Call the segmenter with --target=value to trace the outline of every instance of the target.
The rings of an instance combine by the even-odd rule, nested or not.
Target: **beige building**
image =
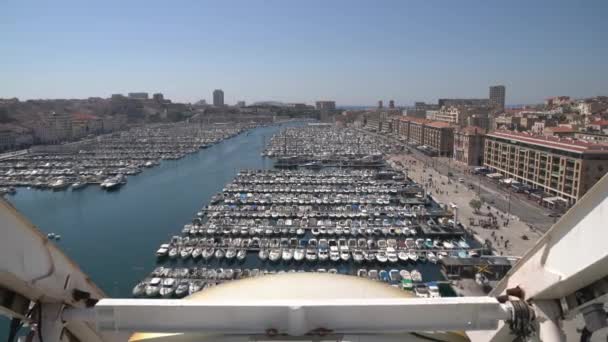
[[[454,134],[454,128],[449,124],[445,122],[433,121],[424,119],[409,117],[396,117],[391,120],[392,126],[392,131],[399,134],[404,140],[429,154],[443,156],[451,156],[453,152]]]
[[[3,151],[14,149],[16,145],[16,140],[17,134],[11,130],[0,128],[0,152],[5,152]]]
[[[395,115],[389,112],[385,111],[373,111],[365,114],[366,122],[365,128],[378,132],[392,132],[392,119]]]
[[[454,131],[454,148],[453,157],[455,161],[471,166],[478,166],[483,164],[483,156],[484,142],[486,130],[482,128],[473,126],[468,126]]]
[[[432,114],[432,120],[437,121],[445,122],[451,125],[462,127],[467,126],[470,117],[476,114],[488,115],[489,108],[481,107],[450,106],[443,106],[437,111]]]
[[[554,96],[556,97],[552,97],[545,100],[545,106],[548,108],[553,108],[559,106],[570,104],[572,101],[570,97],[568,96]]]
[[[115,115],[113,116],[107,116],[102,118],[102,132],[107,133],[122,130],[127,128],[127,117],[124,115]]]
[[[440,121],[452,124],[457,125],[464,119],[464,115],[463,109],[455,106],[451,106],[447,107],[443,107],[438,110],[434,115],[433,120]]]
[[[508,131],[496,131],[486,135],[484,151],[484,165],[501,174],[506,178],[510,178],[525,184],[533,188],[543,190],[545,194],[563,199],[572,204],[582,197],[608,170],[608,145],[559,138],[536,136],[528,134]]]
[[[53,144],[72,139],[72,115],[65,113],[61,113],[51,112],[50,114],[38,122],[33,128],[36,141],[45,144]]]
[[[74,114],[72,117],[72,138],[79,139],[91,134],[98,134],[102,132],[103,128],[103,121],[98,117],[93,115],[85,114]]]
[[[596,101],[591,100],[587,100],[577,104],[577,108],[580,114],[586,116],[595,114],[605,110],[608,109],[608,103],[604,103]]]

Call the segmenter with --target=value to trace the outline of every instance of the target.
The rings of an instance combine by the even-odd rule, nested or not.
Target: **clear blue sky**
[[[379,99],[395,99],[398,104],[409,104],[419,100],[434,101],[439,97],[486,97],[489,84],[506,84],[509,104],[541,102],[544,97],[555,95],[589,96],[608,93],[608,0],[586,1],[348,1],[310,0],[242,1],[141,1],[121,0],[87,1],[5,0],[0,3],[0,97],[49,98],[108,96],[112,93],[134,91],[163,92],[167,97],[181,101],[210,100],[213,89],[223,88],[227,102],[268,100],[313,102],[318,99],[334,99],[339,104],[361,105],[374,104]]]

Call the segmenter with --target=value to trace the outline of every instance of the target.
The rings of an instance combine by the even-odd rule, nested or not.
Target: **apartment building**
[[[215,89],[212,96],[213,98],[213,105],[216,107],[223,107],[224,105],[224,94],[223,90],[219,89]]]
[[[72,115],[65,113],[60,113],[52,112],[47,116],[43,117],[33,128],[36,141],[40,143],[46,144],[48,143],[53,144],[72,139]]]
[[[130,99],[144,100],[148,100],[149,98],[149,94],[146,92],[132,92],[127,94]]]
[[[336,109],[336,105],[335,101],[316,101],[315,106],[316,109],[319,110],[334,110]]]
[[[560,138],[537,136],[509,131],[496,131],[486,135],[484,150],[484,165],[501,174],[506,178],[511,178],[537,189],[541,189],[546,194],[560,198],[572,204],[582,197],[608,170],[608,145]]]
[[[497,85],[495,86],[490,86],[489,89],[489,103],[493,108],[501,110],[504,110],[505,106],[505,101],[506,89],[504,85]]]
[[[96,116],[88,114],[77,113],[72,115],[72,138],[79,139],[88,135],[101,133],[103,129],[103,123],[102,119]]]
[[[487,107],[491,104],[489,99],[447,99],[443,98],[438,100],[438,107],[451,106],[460,106],[481,107]]]
[[[416,146],[420,149],[424,150],[430,154],[442,156],[452,156],[454,139],[454,129],[449,123],[418,118],[408,117],[398,117],[392,119],[392,129],[394,133],[398,133],[402,138],[410,144]]]
[[[392,120],[393,114],[385,111],[374,111],[366,114],[366,128],[378,132],[389,132],[393,131],[392,124]]]
[[[453,157],[455,161],[471,166],[478,166],[483,164],[483,157],[484,143],[486,130],[480,127],[468,126],[454,131],[454,148]]]
[[[488,117],[490,109],[486,107],[446,106],[443,106],[437,111],[433,113],[432,120],[444,122],[455,126],[464,127],[468,125],[469,119],[471,117],[474,115],[482,115]],[[426,118],[432,119],[428,117]]]

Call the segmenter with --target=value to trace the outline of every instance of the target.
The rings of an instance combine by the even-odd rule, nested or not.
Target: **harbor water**
[[[140,175],[129,177],[127,184],[118,191],[106,192],[93,185],[78,191],[54,191],[19,188],[16,195],[5,196],[15,207],[45,233],[53,232],[61,235],[61,240],[56,242],[65,253],[79,264],[86,274],[111,297],[130,297],[132,287],[155,267],[156,259],[154,251],[174,234],[178,234],[204,204],[242,169],[251,168],[272,168],[272,161],[260,155],[271,136],[282,128],[299,123],[288,123],[280,126],[262,127],[241,134],[178,160],[166,160],[156,167],[144,170]]]
[[[157,264],[155,252],[159,245],[168,241],[171,236],[180,234],[184,224],[189,223],[196,213],[216,193],[232,180],[240,169],[263,169],[272,168],[272,160],[261,157],[265,144],[274,133],[287,126],[293,126],[299,123],[291,123],[278,126],[257,128],[177,160],[163,161],[160,166],[146,170],[138,176],[130,177],[127,185],[115,192],[106,192],[92,186],[79,191],[45,191],[20,188],[18,194],[6,197],[38,227],[45,233],[61,234],[61,241],[54,241],[111,297],[130,297],[133,285],[148,275]],[[244,262],[234,264],[225,260],[173,262],[164,265],[175,267],[222,267],[261,268],[276,270],[293,268],[309,270],[336,268],[340,273],[355,273],[357,265],[352,262],[335,264],[322,262],[301,265],[280,262],[260,264],[257,253],[250,253]],[[426,281],[442,279],[436,264],[407,264],[397,268],[418,269]],[[368,264],[367,268],[387,269],[390,265]]]

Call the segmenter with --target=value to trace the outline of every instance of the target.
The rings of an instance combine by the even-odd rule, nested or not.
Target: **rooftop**
[[[536,145],[578,153],[608,153],[608,145],[589,142],[585,141],[547,136],[541,136],[503,130],[499,130],[490,133],[486,136],[518,141],[529,144]]]
[[[431,127],[438,128],[451,128],[452,126],[451,124],[447,122],[435,121],[431,121],[426,124],[426,125]]]
[[[418,118],[414,117],[404,116],[405,117],[400,117],[399,120],[405,122],[413,122],[421,124],[425,124],[431,122],[431,120],[426,119],[422,118]]]
[[[592,122],[589,124],[591,125],[608,126],[608,120],[600,120]]]
[[[72,115],[73,119],[78,120],[93,120],[98,119],[98,117],[90,114],[78,113],[76,113]]]
[[[448,128],[453,126],[449,123],[440,121],[435,121],[427,119],[422,118],[410,117],[406,116],[404,117],[399,117],[399,120],[403,122],[411,122],[419,124],[423,124],[430,127],[439,128]]]
[[[575,132],[578,130],[576,129],[571,127],[565,126],[557,126],[555,127],[547,127],[546,129],[551,131],[555,133],[564,133]]]
[[[463,128],[458,130],[459,133],[468,135],[481,134],[486,134],[487,132],[486,130],[480,127],[476,126],[467,126]]]

